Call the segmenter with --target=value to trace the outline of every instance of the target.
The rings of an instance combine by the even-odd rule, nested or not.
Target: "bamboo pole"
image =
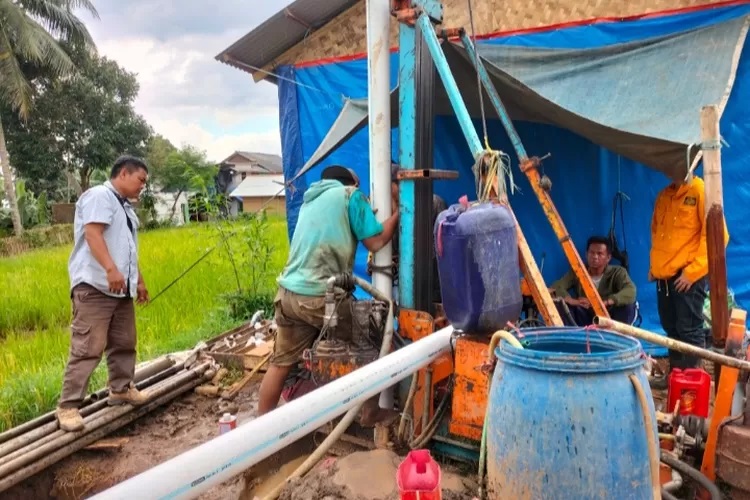
[[[15,436],[7,441],[0,444],[0,464],[4,463],[6,456],[22,448],[37,445],[41,442],[46,442],[46,437],[54,433],[60,428],[55,416],[55,411],[48,413],[34,426],[20,426],[26,429],[32,429],[21,432],[14,432]],[[168,378],[184,369],[184,364],[180,363],[137,383],[135,388],[142,390],[150,387]],[[92,399],[90,404],[81,408],[80,413],[84,419],[104,410],[108,405],[105,391],[103,399]],[[16,431],[16,427],[10,431]]]
[[[705,216],[707,248],[709,271],[708,275],[710,295],[712,337],[714,346],[724,348],[729,327],[729,319],[725,232],[721,170],[720,136],[719,127],[719,108],[715,105],[703,107],[701,111],[701,130],[704,170],[705,192]]]
[[[0,444],[5,443],[39,427],[45,424],[55,421],[55,412],[52,411],[10,429],[0,434]],[[170,357],[166,357],[156,361],[135,372],[133,382],[137,384],[163,372],[171,367],[175,365],[175,360]],[[87,407],[107,397],[108,393],[108,389],[104,388],[86,397],[82,403],[81,408]],[[0,446],[0,457],[5,454]]]
[[[176,386],[156,399],[143,406],[126,413],[94,430],[79,436],[53,452],[43,454],[39,459],[22,468],[1,477],[0,482],[0,492],[5,491],[26,479],[53,465],[61,460],[135,420],[172,400],[203,382],[203,378],[197,378]]]
[[[70,432],[59,430],[46,437],[44,443],[37,442],[2,458],[0,466],[0,477],[6,476],[67,445],[126,414],[139,409],[127,403],[126,405],[108,407],[104,410],[93,415],[84,420],[86,426],[82,431]],[[209,371],[210,363],[204,363],[164,381],[148,389],[147,393],[149,397],[158,398],[180,386],[184,385],[196,378],[202,381],[206,378],[204,374]]]
[[[612,331],[633,337],[674,350],[699,357],[710,361],[742,370],[750,370],[750,362],[731,357],[698,347],[660,335],[607,318],[597,316],[594,320],[594,323],[603,329]]]

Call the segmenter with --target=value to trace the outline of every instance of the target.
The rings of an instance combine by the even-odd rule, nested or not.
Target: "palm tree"
[[[24,119],[28,116],[32,103],[33,87],[24,70],[24,65],[33,65],[52,77],[59,77],[70,73],[75,67],[59,42],[68,42],[94,50],[93,39],[83,23],[74,13],[74,9],[83,9],[98,19],[98,13],[90,0],[0,0],[0,99]],[[4,181],[6,197],[11,207],[13,224],[16,235],[22,234],[23,228],[17,202],[10,162],[0,115],[0,165]]]

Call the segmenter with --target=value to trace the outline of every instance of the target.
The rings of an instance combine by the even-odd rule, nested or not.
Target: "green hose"
[[[483,484],[486,466],[486,453],[487,425],[490,407],[489,403],[491,392],[491,386],[492,380],[490,377],[490,383],[488,388],[487,407],[483,424],[480,446],[479,467],[478,473],[479,491],[479,498],[482,499],[484,498],[485,489]],[[495,347],[499,344],[500,340],[504,339],[511,345],[516,348],[523,349],[523,345],[510,333],[504,330],[498,330],[492,337],[488,349],[488,359],[493,362],[495,361],[494,351]]]

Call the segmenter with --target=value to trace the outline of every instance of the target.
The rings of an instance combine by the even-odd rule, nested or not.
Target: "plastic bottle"
[[[412,450],[400,465],[397,471],[397,482],[400,500],[441,500],[441,470],[439,465],[431,456],[428,449]]]
[[[219,420],[219,433],[220,435],[230,431],[236,428],[237,421],[236,416],[234,416],[229,413],[224,413],[222,417]]]

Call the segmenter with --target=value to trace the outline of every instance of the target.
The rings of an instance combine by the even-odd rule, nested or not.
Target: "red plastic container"
[[[701,369],[687,369],[685,370],[675,369],[670,373],[668,388],[668,407],[665,409],[669,412],[673,412],[678,399],[680,403],[679,415],[695,415],[700,417],[707,418],[709,413],[710,389],[711,379],[709,374]]]
[[[400,465],[397,471],[397,483],[401,500],[442,500],[441,487],[441,470],[439,464],[432,459],[428,449],[412,450]]]

